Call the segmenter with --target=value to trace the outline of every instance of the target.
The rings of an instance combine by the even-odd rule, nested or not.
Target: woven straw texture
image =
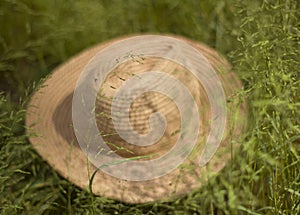
[[[238,78],[231,70],[229,63],[214,50],[202,44],[176,36],[176,38],[187,42],[203,54],[216,71],[223,86],[227,100],[227,122],[226,131],[219,149],[210,162],[205,167],[200,168],[197,163],[210,129],[210,108],[208,98],[200,82],[186,68],[168,60],[157,58],[146,58],[138,60],[128,61],[120,65],[110,73],[98,94],[96,105],[96,118],[99,131],[112,150],[116,153],[126,158],[136,156],[152,154],[158,157],[169,151],[179,137],[177,132],[180,128],[180,114],[175,104],[167,96],[153,92],[146,93],[136,99],[130,108],[130,122],[133,128],[140,134],[145,134],[149,132],[149,116],[153,113],[158,111],[166,117],[167,127],[164,135],[155,145],[140,147],[126,143],[115,131],[110,114],[111,108],[111,99],[122,84],[133,75],[137,75],[152,70],[161,71],[171,75],[184,84],[193,96],[199,108],[200,121],[199,138],[196,146],[186,161],[180,167],[166,175],[153,180],[136,182],[117,179],[100,171],[96,174],[93,183],[93,190],[94,194],[130,203],[143,203],[162,199],[169,200],[188,193],[194,189],[198,188],[208,179],[205,175],[208,171],[219,172],[226,164],[232,155],[233,148],[238,147],[238,143],[232,147],[232,139],[237,141],[245,126],[245,104],[233,99],[238,91],[242,86]],[[26,124],[29,133],[37,134],[29,139],[40,155],[57,171],[64,177],[83,189],[88,189],[90,176],[97,169],[87,161],[87,157],[78,145],[72,125],[72,97],[78,78],[86,65],[100,50],[123,38],[119,38],[93,47],[77,55],[55,70],[51,75],[33,95],[29,104],[26,117]]]

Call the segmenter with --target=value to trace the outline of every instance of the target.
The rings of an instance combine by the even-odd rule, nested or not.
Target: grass
[[[158,1],[132,1],[104,0],[100,1],[4,0],[0,2],[0,91],[0,185],[0,210],[2,214],[185,214],[300,214],[300,122],[299,79],[300,73],[300,1],[266,0],[246,2],[241,0],[189,1],[170,0]],[[242,80],[245,88],[240,93],[247,101],[251,118],[249,128],[239,150],[234,158],[219,175],[214,177],[202,188],[171,202],[160,202],[137,205],[131,205],[97,196],[90,196],[89,192],[80,189],[58,175],[34,150],[28,141],[24,126],[24,117],[29,96],[41,78],[45,77],[58,65],[85,48],[105,40],[126,34],[145,32],[179,34],[205,43],[216,49],[227,57]]]

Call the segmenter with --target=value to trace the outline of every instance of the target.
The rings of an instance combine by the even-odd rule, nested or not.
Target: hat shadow
[[[74,130],[72,120],[72,105],[73,93],[72,93],[65,97],[62,101],[56,108],[53,115],[52,116],[52,121],[53,121],[56,132],[62,136],[66,142],[67,142],[72,145],[80,148],[80,146],[77,140]]]

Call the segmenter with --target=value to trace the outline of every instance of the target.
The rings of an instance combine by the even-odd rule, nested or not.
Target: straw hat
[[[175,36],[141,35],[117,39],[97,45],[78,54],[56,69],[52,74],[34,94],[28,106],[26,118],[27,131],[37,135],[30,137],[30,141],[41,156],[57,171],[64,177],[83,189],[88,189],[92,174],[96,171],[102,157],[113,155],[128,161],[139,156],[132,165],[161,158],[171,150],[177,147],[182,147],[178,152],[184,159],[180,165],[175,165],[177,158],[165,164],[170,165],[174,162],[173,168],[162,173],[163,165],[155,166],[150,170],[146,168],[139,169],[138,175],[131,175],[126,168],[131,166],[124,166],[117,162],[112,164],[114,171],[106,170],[107,166],[102,166],[93,179],[92,188],[94,194],[130,203],[143,203],[162,199],[167,200],[188,193],[192,190],[200,187],[207,179],[206,172],[219,172],[231,158],[233,149],[239,145],[237,143],[245,124],[245,104],[238,99],[237,93],[241,88],[241,83],[237,77],[230,69],[229,63],[215,51],[205,45],[181,37]],[[212,109],[213,104],[207,91],[208,87],[217,88],[217,83],[210,83],[205,86],[188,68],[185,64],[177,62],[171,59],[178,54],[175,50],[168,51],[170,58],[164,58],[155,56],[134,54],[130,52],[125,56],[117,57],[113,54],[118,52],[125,46],[128,50],[128,43],[133,45],[130,50],[134,50],[142,44],[145,50],[171,47],[168,41],[174,41],[194,49],[202,55],[212,67],[217,75],[225,94],[226,114],[225,129],[221,137],[221,141],[216,150],[206,162],[199,166],[199,160],[203,159],[203,152],[210,152],[207,143],[211,131],[214,126],[212,119],[214,113]],[[186,145],[178,145],[177,141],[180,140],[184,121],[180,107],[165,94],[151,90],[137,95],[129,107],[128,115],[123,115],[115,122],[111,110],[122,112],[127,104],[120,102],[114,105],[114,98],[119,91],[125,90],[124,83],[135,78],[136,82],[150,71],[160,71],[154,75],[160,76],[162,72],[173,78],[174,87],[166,82],[165,76],[158,77],[151,85],[163,86],[166,91],[179,88],[178,81],[185,86],[197,106],[197,113],[190,118],[199,124],[196,131],[187,131],[192,136],[196,135],[197,140],[186,156],[180,154]],[[114,57],[116,62],[107,75],[103,75],[103,80],[99,89],[98,77],[92,77],[97,86],[90,89],[96,89],[95,110],[94,114],[98,132],[106,145],[106,154],[102,153],[97,159],[93,159],[97,150],[95,144],[87,150],[78,130],[85,130],[84,126],[76,128],[74,118],[80,116],[82,110],[74,105],[76,98],[75,92],[85,83],[78,81],[88,77],[82,73],[88,74],[97,63],[97,56],[104,58],[103,63]],[[157,120],[150,123],[149,119],[154,112],[160,112],[164,117],[166,126],[162,136],[151,145],[142,140],[152,129],[161,128],[162,121]],[[133,141],[137,139],[141,140],[142,145],[132,144],[127,139]],[[183,58],[198,59],[190,54],[186,54]],[[187,110],[193,109],[186,104],[179,104]],[[142,139],[137,138],[132,134],[132,130]],[[127,87],[140,85],[130,83]],[[116,130],[116,122],[120,126]],[[127,116],[128,121],[122,119]],[[188,110],[185,114],[190,115]]]

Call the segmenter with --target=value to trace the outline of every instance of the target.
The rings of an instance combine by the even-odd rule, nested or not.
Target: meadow
[[[300,214],[300,50],[300,2],[296,0],[212,0],[208,1],[186,0],[138,0],[134,1],[108,0],[66,1],[52,0],[1,0],[0,6],[0,214],[226,214],[230,215],[239,214]],[[29,142],[24,123],[26,107],[31,95],[40,83],[59,65],[77,53],[95,44],[120,36],[141,33],[166,33],[180,35],[206,44],[223,54],[232,65],[234,70],[241,79],[244,87],[239,94],[248,104],[249,124],[240,147],[234,157],[224,169],[199,189],[187,195],[170,202],[159,201],[152,203],[133,205],[127,204],[103,197],[90,195],[88,191],[82,190],[56,173],[38,154]]]

